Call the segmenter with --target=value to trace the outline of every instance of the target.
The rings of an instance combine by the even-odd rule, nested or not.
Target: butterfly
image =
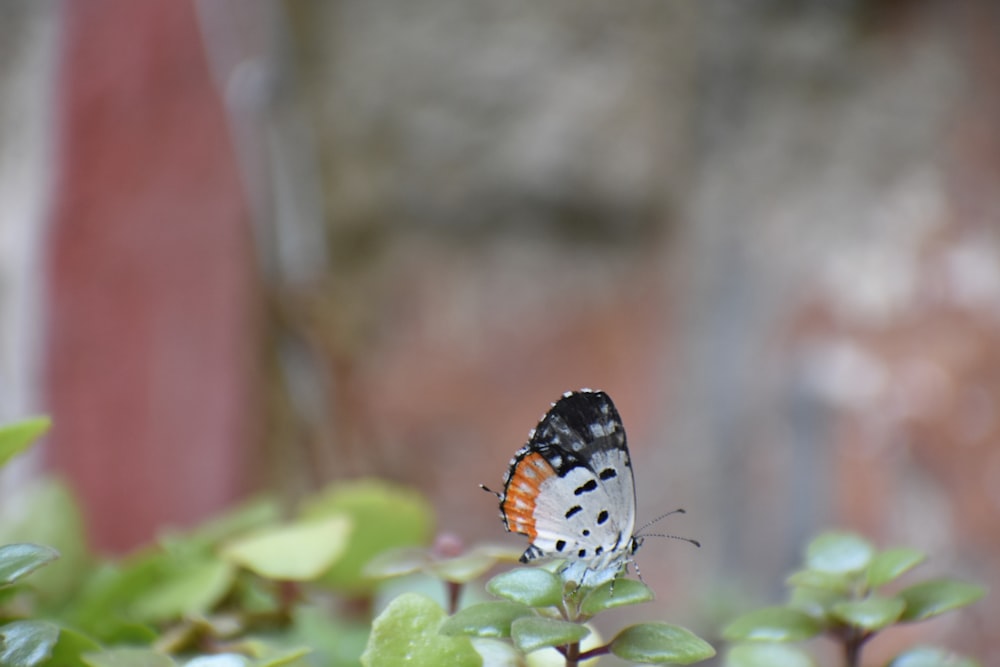
[[[530,434],[527,444],[515,453],[504,479],[503,493],[493,492],[499,500],[501,517],[507,531],[526,535],[531,542],[520,558],[523,563],[545,558],[556,558],[565,560],[560,572],[564,580],[576,582],[577,587],[594,587],[614,579],[624,572],[643,542],[643,536],[635,532],[636,500],[633,471],[623,423],[610,397],[605,392],[583,389],[565,393],[549,410]],[[694,539],[676,538],[699,545]]]

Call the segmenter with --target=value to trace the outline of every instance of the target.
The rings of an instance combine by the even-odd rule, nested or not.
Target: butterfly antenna
[[[502,495],[499,493],[490,489],[486,486],[480,483],[479,487],[483,490],[488,492],[494,495],[498,498],[502,498]]]
[[[649,537],[657,537],[674,539],[684,541],[692,544],[697,547],[701,546],[700,542],[694,539],[670,534],[647,534],[640,536],[644,538]]]
[[[643,530],[665,518],[672,515],[677,514],[685,514],[686,512],[683,508],[679,508],[661,515],[648,522],[636,531],[635,532],[636,535],[641,535]]]

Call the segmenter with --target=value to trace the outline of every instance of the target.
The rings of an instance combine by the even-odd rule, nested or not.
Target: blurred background
[[[751,604],[777,601],[807,539],[829,526],[858,530],[883,547],[908,544],[932,554],[924,569],[1000,587],[1000,5],[989,0],[555,0],[539,2],[313,0],[4,0],[0,16],[0,421],[44,411],[55,423],[43,449],[4,474],[6,494],[47,469],[64,477],[81,499],[95,549],[120,554],[148,542],[165,526],[190,526],[258,490],[278,490],[291,503],[332,480],[376,476],[413,486],[430,497],[440,528],[469,543],[506,540],[494,501],[477,484],[500,485],[507,462],[547,407],[565,390],[593,386],[613,396],[630,435],[642,520],[683,505],[689,514],[668,519],[662,530],[700,539],[704,547],[652,540],[637,555],[644,578],[658,592],[658,608],[639,611],[706,631]],[[968,611],[912,630],[994,665],[1000,662],[1000,640],[986,626],[1000,611],[995,594]],[[871,646],[872,664],[915,638],[888,634]]]

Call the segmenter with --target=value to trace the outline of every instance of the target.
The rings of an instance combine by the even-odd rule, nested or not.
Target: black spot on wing
[[[574,495],[578,496],[584,493],[591,492],[597,489],[597,483],[595,479],[591,479],[574,490]]]
[[[617,477],[617,472],[612,468],[606,468],[600,472],[599,477],[602,481],[605,481]]]
[[[607,510],[603,510],[598,514],[597,521],[597,525],[602,525],[609,519],[609,514]]]
[[[567,544],[565,540],[558,540],[556,543],[555,547],[557,551],[562,552],[566,546],[566,544]]]
[[[579,505],[575,505],[568,510],[565,514],[565,519],[569,519],[576,514],[582,511],[582,507]]]

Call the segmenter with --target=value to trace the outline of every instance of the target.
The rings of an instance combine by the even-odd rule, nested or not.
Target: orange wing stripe
[[[539,453],[529,453],[520,460],[513,471],[507,485],[503,508],[509,527],[512,531],[526,535],[533,541],[537,536],[534,517],[536,502],[542,483],[557,473]]]

